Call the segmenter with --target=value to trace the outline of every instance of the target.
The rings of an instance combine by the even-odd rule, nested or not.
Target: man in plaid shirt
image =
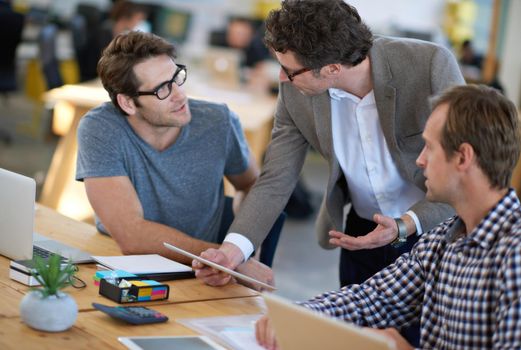
[[[360,285],[350,285],[339,290],[325,293],[300,305],[361,326],[377,328],[379,332],[393,339],[400,350],[413,348],[396,332],[419,318],[421,322],[420,347],[427,349],[521,349],[521,210],[519,200],[514,190],[509,188],[512,172],[520,155],[520,140],[517,111],[514,104],[493,89],[484,86],[468,85],[449,89],[434,101],[434,108],[423,133],[425,146],[417,161],[418,166],[424,169],[428,200],[449,203],[455,208],[457,215],[440,224],[423,236],[410,252]],[[276,341],[268,320],[265,316],[257,324],[256,335],[260,344],[268,348],[276,348]]]

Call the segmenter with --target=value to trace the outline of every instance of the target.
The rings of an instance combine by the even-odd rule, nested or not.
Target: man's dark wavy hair
[[[117,95],[121,93],[133,98],[136,106],[141,106],[139,102],[137,92],[141,83],[138,79],[134,72],[134,67],[138,64],[148,59],[163,55],[168,55],[173,61],[176,57],[176,52],[175,47],[164,39],[151,33],[146,33],[139,31],[130,31],[132,32],[118,34],[104,50],[97,66],[98,74],[114,105],[125,115],[127,114],[120,106],[117,100]]]
[[[339,63],[350,66],[356,66],[365,59],[372,45],[372,33],[366,24],[361,19],[356,9],[341,0],[284,0],[280,9],[272,10],[268,16],[266,23],[265,44],[278,52],[284,53],[289,50],[295,53],[297,59],[304,67],[317,69],[329,64]]]

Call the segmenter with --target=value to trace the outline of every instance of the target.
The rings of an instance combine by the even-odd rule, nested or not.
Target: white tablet
[[[139,337],[119,337],[118,340],[130,350],[157,350],[172,349],[195,350],[227,350],[210,339],[204,336],[141,336]]]
[[[251,277],[232,270],[208,260],[179,248],[168,243],[164,242],[164,246],[169,249],[175,252],[196,260],[206,265],[228,274],[240,280],[261,286],[265,290],[273,291],[277,289],[275,287],[267,284]]]

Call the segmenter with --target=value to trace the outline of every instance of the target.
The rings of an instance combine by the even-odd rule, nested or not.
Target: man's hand
[[[240,249],[232,243],[224,242],[219,249],[209,249],[201,253],[201,257],[228,268],[234,270],[244,259],[243,255]],[[230,275],[205,265],[196,260],[192,260],[192,267],[194,268],[196,277],[202,279],[207,284],[213,286],[221,286],[229,283],[232,279]]]
[[[195,271],[195,276],[200,279],[201,279],[207,284],[211,286],[221,286],[227,284],[232,280],[230,275],[208,266],[196,260],[192,260],[192,266]],[[216,263],[225,267],[230,268],[231,265],[229,260],[224,252],[218,249],[211,248],[201,253],[201,257]]]
[[[238,266],[236,270],[241,273],[256,279],[269,285],[274,286],[274,277],[272,269],[257,260],[251,257],[249,260]],[[259,291],[263,291],[262,287],[256,284],[249,283],[244,281],[238,280],[238,282],[252,289]]]
[[[394,328],[381,329],[367,328],[365,329],[369,330],[374,333],[379,334],[391,340],[395,343],[396,350],[412,350],[415,348],[408,343],[406,339],[402,337],[400,333]]]
[[[345,249],[350,250],[371,249],[384,246],[395,240],[398,234],[398,228],[394,219],[390,217],[379,214],[375,214],[373,217],[374,222],[378,224],[376,228],[371,232],[363,236],[356,237],[350,236],[338,231],[329,231],[330,238],[329,242],[334,245],[339,246]]]
[[[276,344],[275,334],[273,329],[267,316],[263,316],[256,322],[255,329],[255,334],[258,344],[269,350],[274,350],[278,349],[277,342]]]

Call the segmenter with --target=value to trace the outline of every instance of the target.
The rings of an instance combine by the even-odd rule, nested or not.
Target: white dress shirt
[[[415,213],[407,210],[414,204],[425,197],[424,192],[411,183],[404,180],[400,174],[392,158],[382,131],[373,90],[361,99],[345,91],[331,88],[329,92],[331,99],[332,135],[335,155],[346,178],[353,207],[359,216],[372,221],[373,214],[378,213],[395,218],[399,217],[406,212],[415,222],[418,234],[422,232],[421,225]]]

